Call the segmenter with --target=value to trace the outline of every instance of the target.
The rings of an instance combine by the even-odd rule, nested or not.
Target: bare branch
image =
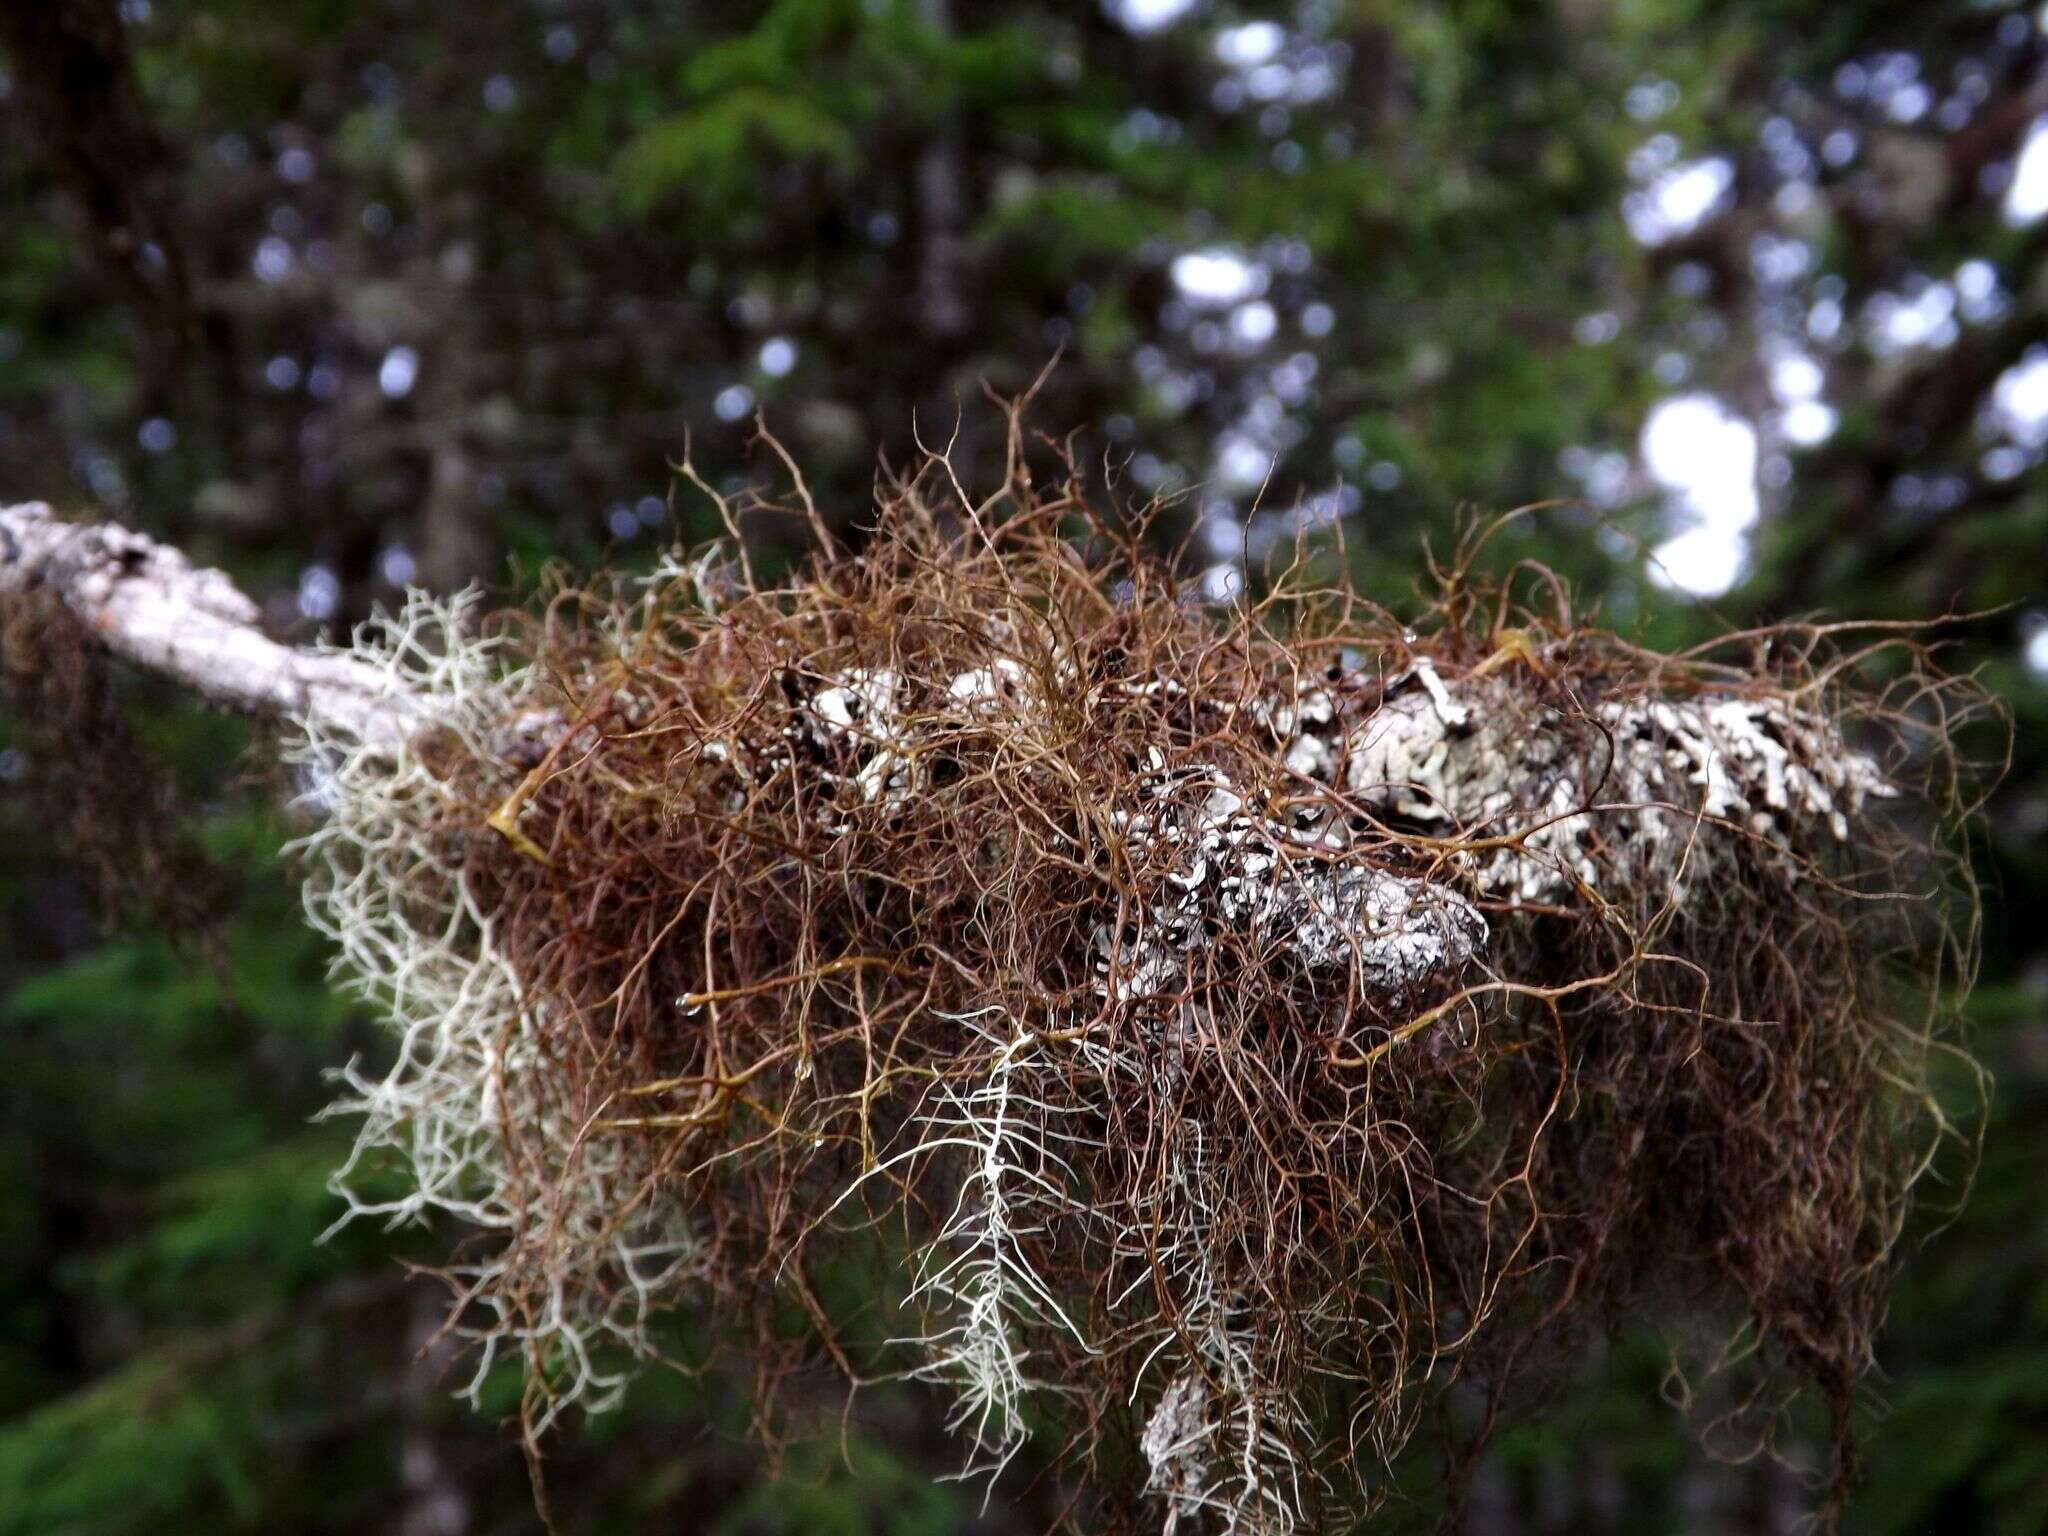
[[[58,519],[46,503],[0,506],[0,606],[43,592],[62,602],[111,653],[191,688],[216,705],[253,714],[313,718],[365,741],[396,739],[420,723],[421,707],[387,672],[351,657],[285,646],[262,633],[257,605],[218,570],[195,567],[177,550],[115,524],[72,524]]]

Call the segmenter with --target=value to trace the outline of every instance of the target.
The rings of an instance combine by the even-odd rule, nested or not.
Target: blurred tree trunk
[[[968,216],[966,152],[960,123],[948,120],[936,125],[916,164],[915,187],[919,248],[917,310],[919,326],[933,340],[952,344],[968,334],[973,323],[966,288],[964,232]],[[952,34],[951,0],[919,0],[918,13],[925,26],[942,35]]]
[[[146,113],[134,75],[116,0],[18,0],[0,7],[0,41],[12,59],[30,118],[41,127],[52,166],[85,221],[91,249],[110,283],[141,321],[151,377],[159,392],[167,392],[199,351],[199,329],[169,181],[175,158]]]
[[[400,1408],[399,1481],[403,1502],[396,1521],[397,1536],[459,1536],[472,1527],[471,1503],[442,1434],[450,1410],[443,1381],[459,1348],[446,1329],[446,1299],[438,1288],[422,1279],[409,1286],[405,1343],[407,1352]]]

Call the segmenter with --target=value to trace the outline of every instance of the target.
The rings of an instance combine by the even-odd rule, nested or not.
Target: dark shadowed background
[[[965,472],[1001,450],[983,391],[1021,392],[1056,354],[1031,420],[1074,444],[1112,498],[1178,497],[1168,527],[1218,599],[1296,533],[1343,538],[1360,588],[1397,604],[1462,512],[1560,499],[1498,535],[1495,556],[1552,562],[1611,623],[1669,644],[1720,622],[1817,611],[1886,619],[1968,611],[1950,656],[2010,702],[2019,746],[1976,845],[1989,900],[1971,1038],[1998,1078],[1976,1184],[1905,1268],[1874,1402],[1856,1532],[2048,1531],[2048,269],[2048,39],[2034,10],[1985,3],[1667,0],[1087,0],[999,5],[953,0],[7,0],[0,4],[0,496],[128,520],[236,573],[289,636],[332,634],[409,583],[527,591],[544,560],[635,562],[716,531],[669,470],[686,447],[713,482],[768,478],[775,462],[748,442],[757,410],[802,463],[831,520],[857,527],[877,463],[949,439]],[[64,697],[107,750],[82,766],[0,714],[0,1532],[531,1532],[540,1526],[498,1381],[479,1415],[452,1400],[466,1363],[435,1336],[445,1298],[403,1266],[444,1252],[452,1234],[327,1229],[348,1126],[315,1121],[331,1066],[382,1047],[362,1009],[332,992],[276,849],[289,830],[239,726],[121,677],[112,696]],[[562,1531],[918,1532],[1039,1530],[1057,1511],[1046,1487],[960,1488],[932,1404],[907,1392],[783,1404],[784,1457],[754,1450],[744,1361],[696,1381],[659,1373],[551,1447],[548,1483]],[[1807,1503],[1798,1467],[1715,1465],[1661,1398],[1657,1340],[1625,1335],[1490,1456],[1459,1523],[1480,1533],[1791,1531]],[[62,689],[61,664],[17,633],[0,654],[15,696]],[[1440,1503],[1424,1445],[1384,1528],[1423,1524]],[[124,803],[97,827],[71,824],[88,785]],[[770,556],[802,547],[798,524],[751,530]]]

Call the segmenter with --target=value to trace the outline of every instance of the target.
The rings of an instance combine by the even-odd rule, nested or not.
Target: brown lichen
[[[642,1346],[648,1310],[705,1302],[758,1313],[765,1373],[795,1362],[768,1314],[794,1294],[841,1368],[945,1382],[982,1465],[1001,1465],[1034,1428],[1095,1482],[1091,1528],[1135,1522],[1282,1531],[1371,1503],[1429,1388],[1462,1375],[1507,1404],[1542,1352],[1676,1284],[1742,1317],[1769,1375],[1816,1388],[1842,1424],[1868,1363],[1908,1194],[1947,1125],[1927,1088],[1929,1057],[1970,957],[1937,892],[1957,873],[1938,832],[1954,794],[1953,725],[1977,695],[1933,673],[1910,638],[1799,625],[1679,657],[1656,655],[1456,570],[1444,604],[1403,624],[1281,570],[1255,607],[1206,607],[1066,483],[1041,492],[1021,474],[974,503],[939,460],[885,491],[872,539],[775,587],[697,560],[636,584],[564,589],[497,664],[456,643],[418,644],[424,609],[393,631],[437,694],[435,752],[314,740],[336,814],[308,843],[313,911],[399,1022],[405,1050],[391,1075],[353,1080],[369,1143],[400,1146],[420,1180],[397,1216],[447,1206],[492,1230],[495,1246],[461,1274],[466,1318],[529,1354],[532,1424],[617,1382],[602,1345]],[[874,1355],[834,1330],[809,1280],[886,1231],[919,1340]]]

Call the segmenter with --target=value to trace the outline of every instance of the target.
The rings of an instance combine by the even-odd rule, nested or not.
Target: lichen
[[[396,1052],[380,1072],[352,1059],[337,1075],[344,1092],[327,1113],[360,1119],[353,1151],[331,1181],[350,1219],[371,1218],[396,1226],[449,1216],[493,1235],[496,1245],[450,1277],[490,1319],[469,1329],[482,1344],[467,1392],[476,1398],[500,1348],[509,1344],[545,1370],[534,1426],[541,1429],[572,1403],[599,1410],[615,1401],[627,1377],[603,1346],[645,1356],[649,1321],[701,1257],[686,1212],[669,1205],[620,1219],[646,1171],[644,1142],[588,1134],[589,1110],[561,1092],[552,1070],[549,1009],[529,993],[500,941],[500,922],[473,876],[468,805],[437,765],[452,753],[503,766],[502,789],[561,729],[560,713],[529,708],[533,676],[498,642],[477,635],[478,596],[472,591],[445,600],[414,592],[399,612],[361,625],[346,649],[422,704],[433,728],[419,737],[361,736],[328,715],[302,718],[292,756],[317,822],[295,845],[309,923],[334,944],[334,974],[387,1018]],[[393,1196],[379,1177],[395,1154],[407,1185]]]
[[[1587,1318],[1636,1318],[1674,1273],[1741,1313],[1760,1369],[1815,1386],[1845,1426],[1884,1306],[1884,1263],[1947,1119],[1925,1089],[1937,984],[1958,948],[1907,904],[1938,849],[1878,808],[1894,794],[1939,804],[1946,731],[1971,700],[1907,654],[1909,686],[1949,711],[1903,710],[1802,630],[1766,660],[1658,656],[1461,576],[1412,628],[1314,591],[1215,613],[1110,528],[1069,545],[1078,499],[1013,483],[1014,521],[993,526],[939,474],[893,495],[860,557],[820,560],[780,587],[708,557],[576,591],[503,643],[477,639],[474,604],[415,601],[349,648],[420,699],[428,730],[376,743],[312,718],[298,760],[326,820],[303,840],[308,908],[347,977],[391,1018],[393,1062],[343,1076],[360,1146],[339,1180],[354,1214],[406,1221],[448,1214],[475,1230],[452,1274],[481,1350],[525,1356],[528,1430],[613,1397],[663,1307],[752,1314],[763,1379],[827,1358],[859,1378],[912,1377],[950,1392],[969,1469],[996,1475],[1045,1424],[1044,1451],[1108,1496],[1147,1493],[1166,1528],[1278,1534],[1370,1509],[1435,1383],[1464,1371],[1512,1378]],[[884,1348],[844,1337],[809,1276],[866,1264],[916,1323]],[[412,1184],[376,1198],[358,1173],[395,1153]],[[815,1353],[788,1347],[792,1298],[819,1332]]]
[[[1822,828],[1839,844],[1869,800],[1897,794],[1874,758],[1847,745],[1834,723],[1782,696],[1705,694],[1687,699],[1640,695],[1607,698],[1577,715],[1541,703],[1497,676],[1449,687],[1426,659],[1390,679],[1381,702],[1358,718],[1345,718],[1326,687],[1310,685],[1291,703],[1265,711],[1287,766],[1306,777],[1341,786],[1390,817],[1479,844],[1451,855],[1482,894],[1527,904],[1649,890],[1682,901],[1735,842],[1763,840],[1786,848],[1804,827]]]
[[[1341,819],[1312,814],[1291,825],[1254,814],[1227,774],[1206,764],[1168,771],[1156,750],[1141,786],[1140,809],[1114,811],[1112,819],[1142,863],[1163,847],[1173,862],[1141,925],[1120,936],[1105,928],[1098,936],[1098,969],[1110,994],[1122,1000],[1186,992],[1190,956],[1222,932],[1235,932],[1263,952],[1289,956],[1310,969],[1353,966],[1364,985],[1395,995],[1430,977],[1453,972],[1482,948],[1488,931],[1483,917],[1463,898],[1438,884],[1389,872],[1365,857]]]

